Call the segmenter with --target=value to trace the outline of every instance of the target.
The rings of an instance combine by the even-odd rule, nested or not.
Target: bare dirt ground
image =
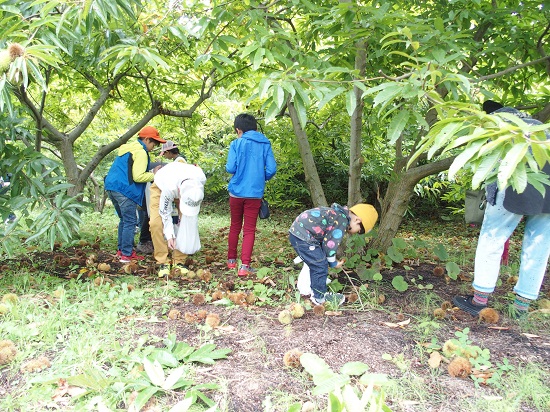
[[[231,411],[248,412],[264,411],[262,404],[269,395],[274,401],[280,393],[291,394],[303,402],[311,398],[307,374],[299,370],[286,368],[282,361],[284,353],[295,348],[316,354],[322,358],[336,371],[346,362],[360,361],[369,365],[371,372],[384,373],[396,379],[407,373],[395,362],[384,360],[381,355],[387,354],[404,359],[408,364],[407,368],[422,379],[422,384],[435,403],[429,405],[406,401],[408,394],[404,394],[397,400],[387,399],[388,406],[395,411],[452,411],[460,398],[493,394],[489,386],[476,387],[470,378],[453,378],[447,373],[445,362],[440,365],[441,374],[433,374],[427,362],[427,354],[419,349],[419,345],[429,342],[433,336],[425,337],[425,342],[419,342],[419,333],[413,333],[413,327],[426,312],[421,296],[427,292],[411,286],[405,293],[398,293],[390,284],[392,276],[403,275],[407,280],[422,279],[422,285],[434,285],[430,292],[440,298],[436,305],[467,289],[463,284],[469,280],[446,282],[444,277],[434,275],[434,264],[419,264],[407,270],[398,267],[383,273],[385,280],[376,286],[376,293],[385,295],[385,301],[373,309],[361,308],[359,304],[343,305],[339,314],[319,316],[309,309],[303,317],[286,326],[280,323],[277,317],[284,304],[278,307],[244,303],[229,307],[206,303],[197,305],[190,299],[174,299],[171,309],[179,311],[180,316],[170,320],[161,306],[155,306],[156,315],[162,322],[140,324],[149,334],[164,337],[174,332],[178,339],[193,345],[201,345],[206,339],[221,348],[230,348],[231,352],[227,360],[218,361],[213,365],[196,367],[206,382],[221,378],[226,382],[227,390],[223,396]],[[480,323],[478,319],[460,311],[449,309],[445,320],[437,320],[441,326],[434,336],[440,344],[453,337],[456,331],[470,328],[469,337],[475,345],[489,349],[492,363],[502,362],[506,357],[514,366],[533,362],[550,369],[550,334],[546,329],[528,334],[522,332],[520,325],[503,314],[497,324]],[[88,247],[80,250],[73,248],[46,253],[31,254],[16,261],[20,268],[32,269],[40,262],[40,269],[63,278],[73,277],[80,271],[74,267],[89,267],[86,261],[92,253],[96,255],[97,261],[111,264],[112,268],[109,278],[116,282],[118,277],[124,276],[123,268],[113,255],[96,248]],[[223,257],[215,248],[208,250],[208,244],[199,267],[208,269],[212,275],[210,282],[177,278],[183,289],[201,289],[207,298],[216,290],[241,291],[242,281],[225,269]],[[219,314],[221,326],[205,334],[197,322],[189,322],[189,315],[197,314],[199,310]],[[132,270],[139,276],[154,284],[162,281],[155,277],[153,259],[149,257]],[[104,275],[94,271],[80,276],[83,281],[91,281]],[[350,290],[353,279],[341,274],[338,280]],[[512,287],[505,285],[496,290],[496,295],[506,293]],[[191,259],[186,263],[192,269],[198,267],[200,263]],[[280,269],[299,272],[297,268],[289,266]],[[550,291],[547,285],[541,293],[548,296]],[[11,266],[15,262],[5,261],[0,264]],[[270,280],[251,279],[266,284]],[[295,293],[288,289],[288,298]]]

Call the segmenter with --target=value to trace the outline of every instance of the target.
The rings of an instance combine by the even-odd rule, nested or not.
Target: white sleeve
[[[172,217],[172,212],[173,208],[172,205],[173,201],[173,197],[169,195],[169,191],[161,191],[159,202],[159,214],[162,220],[164,236],[168,240],[175,237],[173,224]]]

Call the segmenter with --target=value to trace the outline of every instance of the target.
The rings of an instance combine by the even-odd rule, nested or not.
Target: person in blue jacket
[[[105,189],[114,206],[120,221],[118,228],[118,248],[117,255],[122,263],[126,263],[132,260],[143,260],[143,256],[139,255],[133,250],[135,230],[137,223],[137,207],[143,205],[146,183],[154,180],[154,175],[160,166],[148,172],[150,161],[148,152],[166,141],[160,138],[158,130],[151,126],[146,126],[138,133],[138,139],[122,145],[118,150],[118,155],[114,161],[105,179]]]
[[[244,113],[236,116],[234,123],[234,129],[239,137],[231,142],[226,164],[226,171],[232,175],[228,186],[230,211],[231,220],[228,241],[227,267],[231,269],[236,268],[237,262],[237,250],[240,233],[243,232],[241,250],[241,265],[238,271],[238,276],[243,277],[254,271],[250,267],[251,258],[254,245],[257,220],[266,182],[275,175],[277,167],[270,141],[265,135],[257,131],[257,122],[253,115]]]

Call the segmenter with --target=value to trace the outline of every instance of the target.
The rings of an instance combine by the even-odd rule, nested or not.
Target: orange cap
[[[150,126],[146,126],[138,133],[139,137],[148,138],[152,138],[152,139],[157,141],[160,143],[164,143],[167,141],[165,140],[160,138],[160,135],[158,131],[155,127]]]

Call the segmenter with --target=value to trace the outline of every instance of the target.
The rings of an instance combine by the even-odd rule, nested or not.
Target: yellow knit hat
[[[361,219],[361,222],[365,230],[365,234],[372,230],[378,218],[378,214],[376,210],[372,205],[368,204],[357,204],[352,206],[349,210]]]

